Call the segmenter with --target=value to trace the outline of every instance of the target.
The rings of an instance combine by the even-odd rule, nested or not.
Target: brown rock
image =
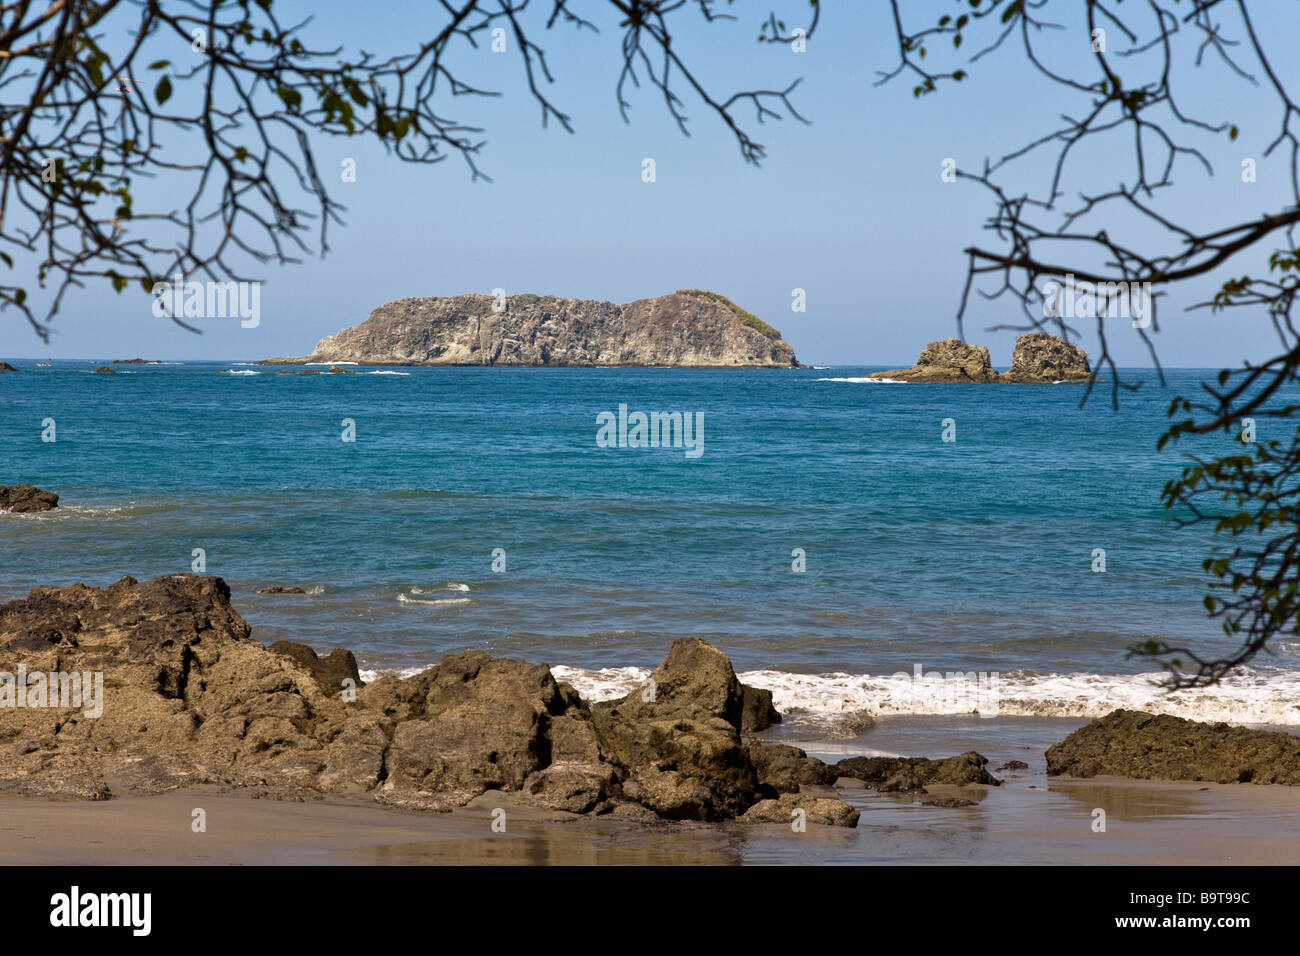
[[[727,657],[713,646],[696,638],[676,640],[664,662],[653,672],[646,689],[635,690],[621,701],[598,703],[591,708],[592,720],[606,749],[629,773],[623,788],[625,794],[670,819],[716,820],[738,816],[757,799],[757,780],[753,766],[739,738],[743,691]]]
[[[742,705],[740,727],[741,733],[755,733],[781,722],[781,716],[773,704],[773,696],[771,691],[752,687],[742,684]]]
[[[1300,737],[1288,733],[1246,729],[1222,723],[1202,723],[1176,717],[1126,710],[1118,710],[1095,720],[1046,750],[1048,774],[1090,777],[1101,774],[1142,779],[1186,780],[1225,783],[1252,783],[1300,786]]]
[[[27,513],[48,511],[58,507],[59,495],[25,483],[10,486],[0,486],[0,512]]]
[[[940,760],[900,757],[852,757],[838,762],[834,767],[840,775],[861,780],[870,788],[886,792],[917,792],[932,784],[960,786],[973,783],[997,786],[1002,783],[986,771],[987,759],[975,752],[968,753]]]
[[[313,648],[303,644],[282,640],[269,645],[268,650],[294,660],[315,677],[319,684],[330,693],[339,693],[345,686],[343,682],[350,679],[353,683],[347,686],[357,690],[361,685],[359,671],[354,655],[350,650],[336,648],[324,657],[319,657]]]
[[[804,822],[828,826],[857,827],[860,813],[848,804],[838,799],[786,793],[775,799],[765,799],[751,807],[741,818],[744,823],[778,823],[790,825],[796,821],[795,811],[804,810]]]
[[[258,593],[269,594],[305,594],[306,592],[303,588],[296,586],[287,587],[281,586],[272,586],[267,588],[259,589]]]
[[[808,757],[805,751],[792,746],[775,744],[760,745],[758,741],[750,741],[747,746],[748,754],[755,768],[760,787],[769,797],[784,793],[798,793],[803,785],[832,785],[840,775],[839,770],[816,758]]]

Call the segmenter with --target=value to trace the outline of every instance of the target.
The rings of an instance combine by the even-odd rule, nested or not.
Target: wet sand
[[[901,753],[937,757],[974,749],[986,755],[1001,787],[934,788],[931,794],[879,794],[841,778],[839,795],[862,812],[857,829],[810,826],[801,834],[784,825],[644,823],[550,813],[517,804],[505,793],[489,792],[464,809],[449,814],[400,812],[378,806],[364,796],[294,802],[211,788],[93,802],[46,801],[0,796],[0,863],[89,865],[460,864],[666,865],[671,864],[905,864],[1047,865],[1060,864],[1300,864],[1300,787],[1047,777],[1044,750],[1084,722],[1058,719],[950,717],[882,719],[853,738],[835,742],[798,740],[796,723],[763,736],[793,743],[830,762],[856,753]],[[929,807],[926,802],[948,795],[975,801],[970,807]],[[191,830],[194,808],[206,810],[206,833]],[[505,832],[493,831],[493,810],[505,809]],[[1024,770],[997,770],[1012,758],[1029,764]]]
[[[1002,788],[968,787],[946,791],[979,802],[963,809],[926,806],[921,802],[941,795],[886,795],[845,787],[841,794],[863,812],[857,830],[811,826],[799,834],[784,825],[643,824],[609,819],[570,819],[514,805],[505,795],[488,793],[466,809],[448,814],[403,813],[363,800],[278,801],[231,793],[191,791],[97,802],[58,802],[0,797],[0,864],[135,865],[164,864],[233,865],[302,864],[875,864],[1300,864],[1300,791],[1289,787],[1059,779],[1043,787],[1028,775],[1010,775]],[[191,831],[192,810],[205,809],[207,832]],[[495,808],[505,809],[506,832],[492,831]],[[1106,811],[1106,832],[1094,832],[1094,808]]]

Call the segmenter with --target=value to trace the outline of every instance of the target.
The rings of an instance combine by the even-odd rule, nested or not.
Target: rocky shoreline
[[[556,680],[547,666],[471,652],[450,655],[414,676],[362,682],[352,653],[338,648],[323,656],[304,644],[283,640],[264,647],[232,605],[223,579],[176,573],[141,582],[127,576],[109,587],[36,587],[27,598],[0,605],[0,793],[95,800],[212,785],[281,798],[351,795],[403,810],[451,811],[497,790],[528,806],[566,814],[640,821],[767,822],[856,827],[860,812],[840,797],[843,785],[896,794],[932,794],[927,806],[964,807],[975,803],[948,788],[1001,786],[982,755],[972,751],[944,759],[855,756],[829,764],[795,747],[753,737],[780,719],[769,692],[741,684],[726,654],[701,639],[680,638],[642,686],[618,700],[589,703],[570,685]],[[1300,785],[1300,737],[1118,710],[1089,724],[1047,750],[1048,774]],[[103,680],[97,704],[59,698],[58,675]]]
[[[0,791],[32,796],[106,799],[117,793],[158,793],[182,787],[215,784],[278,795],[363,794],[391,808],[444,811],[463,806],[489,790],[508,791],[532,806],[571,813],[668,820],[788,819],[802,810],[808,822],[853,827],[858,812],[838,798],[832,784],[841,776],[856,776],[869,786],[889,783],[882,773],[857,766],[831,767],[793,747],[765,745],[742,734],[765,727],[773,714],[769,695],[741,686],[727,657],[703,640],[679,639],[643,688],[618,701],[587,704],[570,685],[556,682],[548,667],[474,652],[452,655],[412,677],[361,682],[353,655],[338,649],[323,657],[304,645],[282,641],[267,647],[251,639],[249,626],[231,605],[229,587],[218,577],[177,574],[141,582],[127,577],[108,587],[37,587],[28,598],[0,606],[0,663],[29,673],[102,674],[103,695],[97,716],[63,706],[14,706],[15,682],[0,682]],[[971,754],[964,765],[983,767],[983,759]]]

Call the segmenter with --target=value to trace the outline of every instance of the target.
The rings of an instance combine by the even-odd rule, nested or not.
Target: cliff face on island
[[[1004,373],[993,368],[988,347],[970,345],[954,338],[929,343],[912,368],[873,373],[870,377],[924,383],[947,384],[1049,384],[1061,382],[1088,382],[1094,378],[1085,351],[1053,335],[1037,332],[1020,336],[1016,341],[1011,369]]]
[[[684,291],[625,304],[522,294],[507,297],[503,311],[493,310],[500,301],[484,295],[400,299],[377,307],[363,323],[321,340],[309,356],[266,360],[266,364],[331,363],[349,362],[394,365],[619,366],[740,367],[799,367],[792,348],[774,330],[721,296],[697,291]]]

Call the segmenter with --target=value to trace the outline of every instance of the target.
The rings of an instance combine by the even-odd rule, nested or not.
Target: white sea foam
[[[263,374],[261,371],[247,370],[223,369],[224,374],[254,376]]]
[[[607,668],[594,671],[555,665],[550,668],[556,680],[571,683],[586,701],[600,701],[620,698],[643,686],[651,673],[648,669],[636,667]]]
[[[873,384],[909,384],[902,380],[898,380],[882,378],[862,377],[828,377],[826,378],[818,378],[814,381],[823,382],[866,383]]]
[[[461,604],[473,604],[474,601],[472,597],[443,597],[436,601],[423,601],[416,597],[408,597],[407,594],[398,594],[398,600],[404,604],[444,605]]]
[[[395,676],[403,679],[418,674],[428,667],[407,667],[405,668],[359,669],[359,676],[363,682],[369,683],[387,676]]]
[[[71,520],[82,517],[97,518],[115,518],[119,516],[127,517],[126,513],[132,510],[131,506],[99,507],[68,505],[61,505],[56,508],[41,512],[16,513],[8,510],[0,510],[0,514],[13,519],[36,520]]]
[[[1121,707],[1203,721],[1223,721],[1236,724],[1300,725],[1300,672],[1244,673],[1224,680],[1220,686],[1169,693],[1158,684],[1160,672],[1135,675],[1045,674],[1016,671],[999,674],[994,690],[997,716],[1095,718]],[[972,695],[919,692],[911,674],[873,676],[838,673],[811,676],[764,669],[738,675],[744,683],[773,691],[774,706],[782,713],[828,727],[851,728],[857,718],[908,715],[961,715],[976,712]],[[619,698],[643,686],[651,671],[635,667],[586,670],[555,665],[551,670],[557,679],[571,683],[583,697],[593,701]]]
[[[372,371],[363,373],[363,374],[388,376],[408,376],[412,373],[400,371],[384,370],[377,371]],[[339,365],[344,363],[335,363]]]
[[[470,591],[471,587],[467,584],[449,581],[437,588],[427,589],[418,586],[408,589],[411,593],[418,594],[443,592],[447,591],[466,592]]]
[[[327,362],[303,363],[308,366],[358,366],[360,363],[353,361],[337,361],[335,362]]]

